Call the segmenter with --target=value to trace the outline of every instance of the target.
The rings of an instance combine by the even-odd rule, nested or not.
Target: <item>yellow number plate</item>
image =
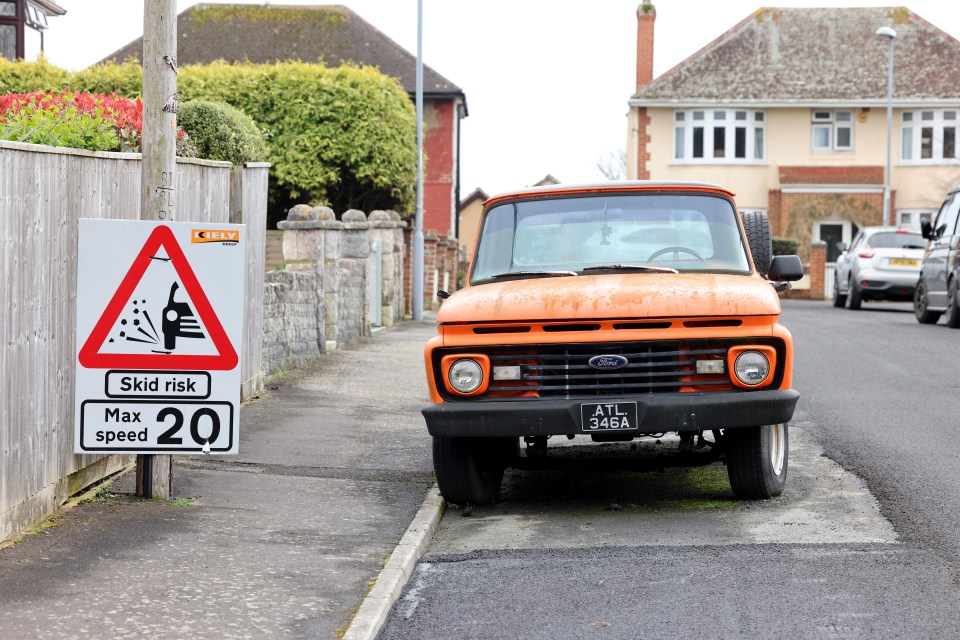
[[[915,267],[919,264],[918,260],[908,259],[890,258],[890,265],[901,266],[906,266]]]

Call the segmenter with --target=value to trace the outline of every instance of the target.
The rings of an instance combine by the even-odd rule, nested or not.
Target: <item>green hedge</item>
[[[270,65],[216,63],[208,65],[189,65],[179,68],[178,85],[182,100],[208,100],[228,103],[249,115],[266,134],[271,164],[271,221],[295,202],[330,205],[336,212],[354,208],[364,210],[393,209],[410,216],[414,210],[416,167],[415,113],[410,99],[398,83],[375,69],[346,65],[336,68],[300,62],[286,62]],[[102,64],[71,76],[72,88],[132,96],[141,94],[141,70],[135,62]]]
[[[60,91],[66,87],[68,80],[68,72],[52,65],[41,56],[38,60],[30,62],[14,62],[0,56],[0,95],[38,91]]]
[[[262,133],[251,118],[239,110],[226,104],[206,101],[189,101],[180,104],[177,116],[177,123],[187,134],[196,148],[200,157],[213,160],[224,160],[236,164],[264,160],[267,154],[266,142]]]
[[[797,241],[791,239],[779,237],[774,237],[772,240],[773,255],[797,255],[797,250],[799,245]]]

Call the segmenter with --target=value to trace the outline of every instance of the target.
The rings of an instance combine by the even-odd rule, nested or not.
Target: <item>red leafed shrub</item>
[[[141,150],[142,132],[142,103],[140,99],[121,98],[115,94],[32,92],[33,93],[0,95],[0,138],[43,144],[98,150],[137,152]],[[194,155],[191,144],[183,131],[178,129],[177,154],[183,156]]]

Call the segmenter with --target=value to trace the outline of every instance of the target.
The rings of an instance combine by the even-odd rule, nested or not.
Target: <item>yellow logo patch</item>
[[[194,229],[191,233],[191,243],[238,243],[240,234],[238,230],[216,230]]]

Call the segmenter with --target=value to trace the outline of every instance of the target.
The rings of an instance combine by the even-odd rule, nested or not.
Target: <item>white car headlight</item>
[[[471,359],[460,359],[453,363],[449,370],[448,379],[451,385],[456,391],[466,394],[476,391],[482,383],[483,379],[483,371],[481,366],[475,361]]]
[[[762,353],[758,351],[745,351],[737,356],[734,366],[734,372],[737,377],[743,384],[753,386],[760,384],[766,379],[770,371],[770,366],[768,358]]]

